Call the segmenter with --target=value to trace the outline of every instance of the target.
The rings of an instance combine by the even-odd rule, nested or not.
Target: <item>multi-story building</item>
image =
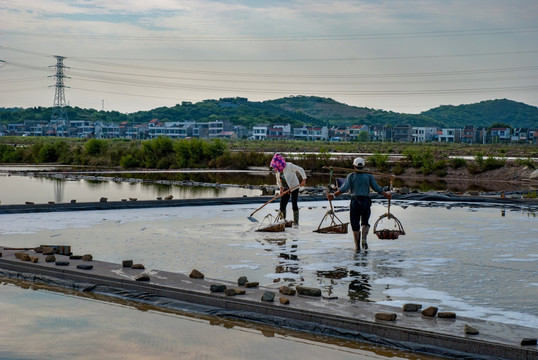
[[[412,140],[412,127],[409,125],[398,125],[393,127],[391,135],[391,141],[398,142],[411,142]]]
[[[511,141],[513,142],[522,143],[532,143],[533,132],[526,128],[513,128],[513,133],[511,137]]]
[[[267,138],[269,127],[269,125],[265,124],[260,124],[253,127],[252,138],[254,140],[264,140]]]
[[[438,142],[440,142],[459,143],[461,140],[461,129],[441,129],[437,134],[437,138]]]
[[[433,141],[436,136],[438,132],[438,128],[436,127],[413,127],[412,130],[412,138],[414,143],[422,143],[429,142]]]
[[[289,139],[291,136],[291,128],[290,124],[276,124],[271,127],[268,127],[267,132],[267,139]]]
[[[293,128],[293,135],[294,139],[299,140],[304,140],[311,141],[320,140],[324,141],[328,140],[328,133],[329,135],[328,127],[324,126],[325,127],[311,127],[304,125],[300,128]]]
[[[501,127],[497,128],[491,128],[490,132],[491,140],[492,143],[505,142],[509,142],[511,138],[511,129],[508,127]]]
[[[366,132],[369,136],[369,130],[368,126],[364,125],[353,125],[348,128],[350,140],[356,140],[359,138],[359,134],[362,132]]]
[[[388,140],[386,139],[390,139],[391,129],[392,128],[382,125],[374,125],[369,127],[369,137],[370,141],[381,141],[383,142]]]

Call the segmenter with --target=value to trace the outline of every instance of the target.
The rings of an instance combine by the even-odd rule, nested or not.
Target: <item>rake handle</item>
[[[252,217],[256,212],[260,210],[267,205],[272,202],[277,198],[280,197],[285,194],[295,190],[296,189],[300,187],[300,185],[298,185],[285,191],[275,196],[271,199],[265,203],[249,215]]]

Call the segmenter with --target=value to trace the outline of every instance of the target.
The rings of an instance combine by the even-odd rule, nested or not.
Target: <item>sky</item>
[[[198,0],[0,0],[0,108],[64,105],[127,113],[190,102],[231,97],[245,97],[254,102],[301,95],[326,97],[349,105],[405,113],[418,113],[442,105],[458,105],[503,98],[538,106],[538,0],[273,0],[240,0],[220,1]],[[63,66],[58,66],[58,57],[62,57]]]

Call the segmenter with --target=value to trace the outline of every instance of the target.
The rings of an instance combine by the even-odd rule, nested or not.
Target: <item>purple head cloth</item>
[[[282,172],[286,165],[285,159],[283,158],[281,154],[277,153],[273,156],[273,157],[270,164],[276,171],[281,172]]]

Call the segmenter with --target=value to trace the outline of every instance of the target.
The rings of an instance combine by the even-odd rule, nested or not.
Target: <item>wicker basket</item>
[[[256,231],[261,232],[281,232],[285,231],[286,223],[285,221],[278,221],[278,217],[274,217],[270,214],[269,214],[261,221],[260,225]]]
[[[347,234],[348,230],[348,223],[343,223],[334,213],[332,209],[332,203],[331,206],[331,210],[326,212],[319,225],[317,230],[314,230],[314,232],[322,233]],[[330,225],[322,227],[322,223],[323,224],[328,217],[330,221],[329,224]]]
[[[398,239],[400,235],[405,235],[405,232],[401,223],[395,216],[389,213],[386,213],[379,218],[374,225],[373,231],[379,239],[386,240],[393,240]],[[396,224],[398,229],[377,229],[378,224],[381,220],[385,218],[393,220]]]
[[[317,230],[314,230],[314,232],[323,233],[345,234],[349,233],[348,232],[348,224],[350,223],[343,223],[341,224],[337,224],[330,226],[322,228],[318,228]]]

